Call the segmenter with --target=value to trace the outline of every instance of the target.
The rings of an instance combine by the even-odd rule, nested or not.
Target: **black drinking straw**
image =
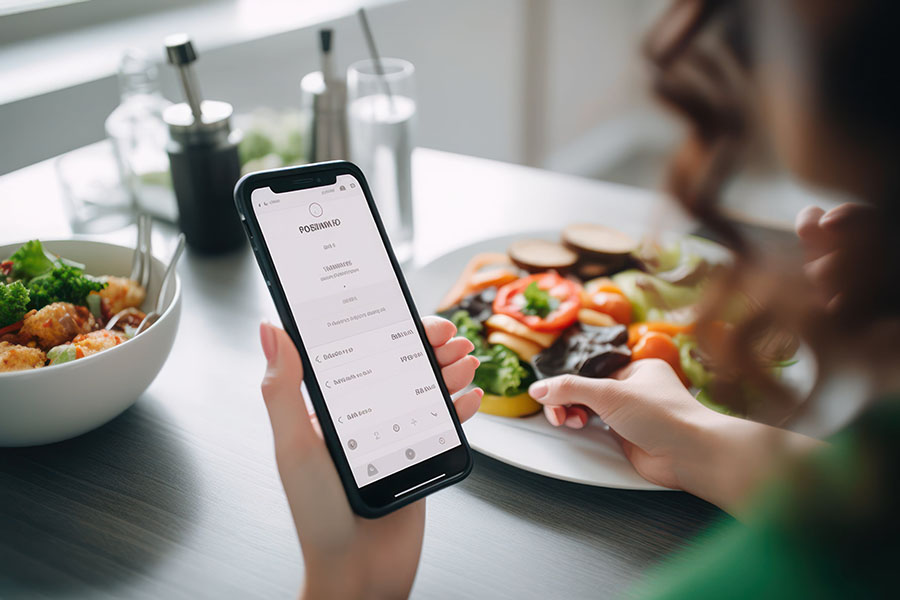
[[[386,94],[389,100],[389,104],[392,112],[394,111],[394,98],[385,74],[382,62],[375,43],[368,21],[365,9],[361,7],[358,11],[358,14],[363,31],[375,69],[383,85]]]

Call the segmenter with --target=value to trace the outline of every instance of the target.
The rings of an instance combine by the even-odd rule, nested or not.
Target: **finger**
[[[821,230],[827,234],[841,234],[853,231],[858,227],[863,227],[873,223],[878,216],[878,211],[874,206],[857,203],[845,203],[828,211],[821,216],[818,223]]]
[[[566,408],[566,418],[564,422],[567,427],[574,429],[581,429],[588,423],[589,415],[587,409],[581,406],[574,406]]]
[[[465,422],[475,414],[480,406],[481,400],[484,394],[482,388],[474,388],[455,399],[454,404],[458,417],[461,422]]]
[[[310,421],[313,428],[317,435],[321,438],[322,434],[321,426],[315,413],[309,413]]]
[[[585,405],[603,418],[612,411],[616,410],[622,401],[623,395],[618,393],[620,382],[613,379],[595,379],[571,375],[564,375],[537,381],[529,387],[529,393],[535,400],[544,405],[562,406],[573,405]]]
[[[837,288],[841,278],[842,264],[840,251],[835,251],[823,255],[807,263],[803,267],[804,271],[809,280],[822,288],[830,298],[831,294],[827,291]]]
[[[316,441],[317,437],[300,390],[303,374],[302,364],[296,348],[288,335],[281,329],[264,322],[260,327],[261,342],[268,362],[266,371],[261,387],[268,411],[276,446],[276,457],[286,457]]]
[[[822,238],[822,233],[819,224],[820,219],[825,215],[825,211],[817,206],[807,206],[798,213],[795,222],[795,229],[798,237],[805,242],[812,243],[816,243]]]
[[[549,423],[554,426],[557,427],[561,426],[565,422],[566,414],[565,406],[544,405],[543,410],[545,416]]]
[[[434,316],[427,316],[421,319],[429,342],[432,346],[437,347],[442,345],[449,341],[456,333],[456,326],[448,320]]]
[[[441,346],[435,348],[435,355],[440,366],[447,366],[459,360],[474,350],[474,345],[470,340],[460,337],[456,337]]]
[[[455,393],[461,390],[471,383],[474,377],[475,370],[478,366],[479,362],[476,357],[469,355],[445,367],[441,370],[446,386],[451,394]]]

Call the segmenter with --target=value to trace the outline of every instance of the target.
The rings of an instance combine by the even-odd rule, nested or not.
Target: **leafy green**
[[[671,311],[689,306],[698,302],[702,294],[703,286],[686,286],[676,285],[644,272],[632,269],[618,273],[612,277],[613,282],[621,289],[632,304],[633,321],[646,321],[649,313],[653,308],[662,311]]]
[[[7,285],[0,282],[0,328],[16,323],[21,320],[27,311],[30,297],[29,291],[19,280]]]
[[[682,370],[695,388],[704,388],[712,381],[712,375],[700,361],[696,358],[693,351],[697,348],[697,342],[695,336],[682,333],[675,336],[673,340],[679,349],[680,363]]]
[[[523,293],[525,304],[522,309],[523,313],[529,315],[536,315],[542,318],[546,318],[559,304],[559,300],[551,296],[549,292],[540,288],[536,281],[532,281],[526,288]]]
[[[484,339],[481,335],[483,328],[482,324],[472,319],[467,311],[461,309],[453,313],[450,319],[456,326],[458,335],[462,336],[470,340],[475,347],[473,351],[474,355],[485,354],[487,351],[487,345]]]
[[[57,264],[55,259],[45,251],[40,241],[36,240],[32,240],[27,242],[23,245],[7,259],[13,263],[12,274],[16,279],[30,279],[48,272]]]
[[[471,341],[475,347],[473,353],[480,361],[473,383],[487,393],[504,396],[515,396],[523,393],[534,379],[532,370],[522,363],[518,356],[512,350],[500,344],[491,345],[487,344],[481,334],[483,326],[472,318],[465,310],[459,310],[451,316],[451,320],[457,327],[458,333]]]
[[[78,305],[86,305],[86,300],[91,291],[101,291],[107,284],[86,276],[80,268],[66,265],[61,265],[53,268],[50,272],[31,279],[27,285],[30,295],[30,308],[39,309],[53,302],[67,302]]]
[[[682,260],[682,247],[681,242],[673,243],[665,246],[659,243],[644,241],[633,254],[637,258],[647,267],[649,271],[654,273],[668,271],[678,267]]]
[[[254,129],[246,131],[239,145],[239,153],[242,162],[248,162],[252,160],[257,160],[271,153],[275,152],[275,147],[273,142],[264,132]]]

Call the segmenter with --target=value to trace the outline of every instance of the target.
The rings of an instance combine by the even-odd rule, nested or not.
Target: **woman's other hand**
[[[857,303],[861,299],[852,296],[863,296],[871,293],[872,282],[877,280],[877,276],[873,277],[873,270],[881,269],[883,260],[879,260],[877,228],[878,210],[872,206],[858,203],[845,203],[826,212],[820,208],[813,206],[803,209],[796,218],[795,227],[805,252],[805,273],[818,291],[825,306],[833,312]]]
[[[691,395],[668,364],[658,359],[637,360],[615,373],[612,378],[596,379],[567,375],[538,381],[528,390],[532,397],[545,406],[545,413],[552,424],[580,428],[586,423],[589,411],[598,414],[620,441],[627,457],[639,474],[649,481],[668,488],[685,490],[737,515],[756,484],[770,473],[776,459],[786,451],[791,452],[815,447],[818,442],[797,434],[718,413],[704,406]]]
[[[370,520],[359,517],[353,513],[314,416],[309,414],[300,390],[303,373],[300,357],[290,338],[282,329],[263,323],[260,329],[261,342],[268,362],[262,390],[273,430],[277,465],[288,500],[302,549],[306,572],[303,597],[310,598],[406,597],[410,591],[417,568],[424,530],[425,501],[418,501],[379,519]],[[452,394],[471,384],[478,361],[467,354],[474,348],[469,340],[453,337],[457,331],[450,321],[427,316],[423,321],[428,340],[434,348],[446,385]],[[462,422],[477,412],[482,394],[481,389],[473,389],[455,400],[456,411]]]

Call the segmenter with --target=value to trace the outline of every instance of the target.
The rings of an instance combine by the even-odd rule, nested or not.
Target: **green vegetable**
[[[13,262],[12,273],[13,277],[17,279],[30,279],[46,273],[52,269],[57,263],[56,259],[45,251],[40,241],[36,240],[31,240],[23,245],[7,259]]]
[[[71,344],[63,344],[52,348],[47,352],[47,356],[50,365],[54,365],[72,361],[76,359],[76,348]]]
[[[551,296],[547,290],[541,289],[536,281],[532,281],[526,288],[523,293],[525,304],[522,309],[522,313],[528,315],[536,315],[542,318],[546,318],[559,304],[559,300]]]
[[[19,322],[24,316],[27,311],[30,297],[29,291],[19,280],[8,285],[0,283],[0,328]]]
[[[86,305],[86,299],[90,292],[102,290],[107,284],[85,276],[80,268],[64,265],[53,268],[50,272],[34,278],[28,282],[27,286],[31,297],[29,307],[39,309],[53,302],[67,302],[78,305]]]
[[[644,242],[633,254],[647,266],[650,271],[655,272],[662,272],[671,270],[679,266],[682,260],[682,246],[680,240],[679,242],[664,246],[658,243],[652,243]]]
[[[102,319],[102,312],[101,299],[99,295],[95,294],[89,294],[86,299],[86,305],[90,311],[93,316],[97,319]]]
[[[469,339],[475,347],[473,351],[474,355],[485,354],[487,351],[487,345],[484,339],[481,335],[483,328],[482,324],[472,319],[468,312],[464,310],[457,310],[449,319],[456,325],[458,335]]]
[[[264,132],[250,128],[245,134],[239,145],[239,150],[240,158],[243,163],[259,159],[275,151],[273,142]]]
[[[633,321],[648,321],[648,313],[653,309],[660,311],[672,311],[695,304],[699,301],[703,290],[703,286],[684,286],[676,285],[644,272],[632,269],[618,273],[612,277],[613,282],[620,288],[629,300],[632,306]]]
[[[491,345],[487,344],[481,334],[483,326],[472,318],[466,311],[460,310],[452,315],[451,320],[457,327],[458,333],[471,341],[475,347],[473,353],[480,361],[473,383],[487,393],[504,396],[516,396],[526,391],[535,378],[530,368],[522,363],[518,356],[507,347],[499,344]]]
[[[733,416],[738,416],[731,410],[725,406],[714,401],[708,387],[703,387],[695,398],[706,407],[723,414]]]
[[[696,337],[682,333],[675,336],[673,340],[679,349],[680,363],[682,370],[695,388],[704,388],[709,384],[712,379],[712,374],[704,367],[702,363],[695,358],[692,352],[697,346]]]

